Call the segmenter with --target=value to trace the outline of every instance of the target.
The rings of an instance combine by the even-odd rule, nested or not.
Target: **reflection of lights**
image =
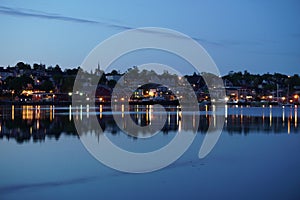
[[[270,105],[270,109],[269,120],[270,128],[272,125],[272,105]]]
[[[36,114],[35,118],[37,119],[40,119],[40,105],[39,105],[37,107],[36,105],[35,111],[35,116]]]
[[[297,112],[298,112],[297,105],[295,105],[295,114],[294,119],[295,117],[294,121],[295,119],[295,128],[297,128],[297,117],[298,119]]]
[[[213,115],[213,119],[214,127],[216,127],[216,107],[214,104],[212,107]]]
[[[50,111],[50,121],[52,121],[52,105],[51,104],[49,109]]]
[[[37,130],[39,130],[40,126],[39,120],[37,120],[36,126]]]
[[[179,111],[177,108],[176,115],[176,121],[177,127],[179,124],[179,113],[178,115]]]
[[[100,115],[100,119],[102,119],[102,115],[103,107],[101,104],[99,109]]]
[[[229,105],[225,104],[225,119],[227,119],[228,115],[228,106]]]
[[[196,120],[195,111],[193,114],[193,128],[195,128],[196,124]]]
[[[122,118],[124,118],[124,113],[125,107],[124,109],[124,104],[121,105]]]
[[[55,106],[53,104],[52,111],[52,117],[54,120],[55,114]]]
[[[149,125],[151,125],[152,117],[153,119],[153,114],[152,109],[153,111],[153,105],[149,105],[149,114],[150,116],[149,121]]]
[[[264,123],[265,113],[265,109],[263,109],[262,120],[263,120],[263,125]],[[263,108],[265,107],[263,104]]]
[[[87,118],[89,118],[89,105],[86,106]]]
[[[75,117],[76,119],[77,121],[79,117],[78,112],[78,107],[76,105],[76,117]]]
[[[83,110],[81,109],[83,109],[81,104],[80,107],[80,120],[82,120],[83,116]]]
[[[284,127],[285,117],[285,107],[283,105],[282,110],[282,117],[283,125]]]
[[[292,115],[292,110],[291,108],[289,113],[288,120],[288,134],[290,134],[291,129]]]
[[[224,101],[225,100],[226,103],[229,99],[229,97],[225,97]]]
[[[33,106],[25,105],[23,105],[22,108],[22,119],[25,120],[32,120],[33,118]]]
[[[243,106],[241,106],[241,124],[243,124]]]
[[[182,125],[182,111],[181,110],[177,110],[177,120],[178,130],[181,131]]]
[[[290,130],[291,126],[290,128],[291,124],[291,118],[289,116],[288,121],[288,134],[290,134]]]
[[[72,119],[72,107],[73,106],[69,105],[69,121],[73,120]]]
[[[12,108],[12,120],[14,120],[14,106],[13,104],[11,110]]]

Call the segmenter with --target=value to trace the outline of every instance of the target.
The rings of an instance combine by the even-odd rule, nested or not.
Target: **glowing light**
[[[150,96],[154,96],[154,92],[152,91],[150,91],[149,94]]]

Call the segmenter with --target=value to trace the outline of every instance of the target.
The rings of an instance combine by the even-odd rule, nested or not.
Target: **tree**
[[[32,84],[34,83],[33,79],[27,76],[24,75],[20,77],[9,77],[5,80],[8,84],[8,88],[11,90],[14,90],[17,95],[19,93],[28,86],[28,84]]]
[[[107,84],[110,88],[114,88],[117,82],[114,80],[109,80]]]
[[[43,81],[44,82],[40,85],[40,89],[45,91],[48,92],[49,92],[49,91],[54,89],[54,87],[53,83],[49,80],[47,80]]]
[[[29,64],[25,64],[22,62],[18,62],[16,65],[17,68],[18,66],[18,69],[23,70],[31,70],[31,66]]]
[[[66,93],[71,91],[73,90],[73,86],[75,81],[75,77],[73,76],[69,76],[65,77],[63,80],[62,78],[62,82],[61,89],[60,87],[61,92],[66,92]]]

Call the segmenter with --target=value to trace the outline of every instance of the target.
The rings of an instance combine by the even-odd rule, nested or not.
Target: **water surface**
[[[198,159],[198,152],[209,125],[213,125],[215,117],[210,108],[203,108],[199,113],[199,126],[196,132],[197,136],[192,145],[178,161],[163,169],[155,172],[144,174],[131,174],[119,172],[109,168],[99,162],[90,155],[81,143],[74,126],[74,120],[88,120],[91,115],[96,114],[104,133],[116,144],[130,151],[145,152],[159,148],[171,141],[175,134],[179,131],[183,133],[194,130],[194,126],[188,126],[181,120],[180,111],[176,108],[169,108],[167,121],[161,132],[150,138],[144,139],[124,134],[116,125],[109,109],[105,106],[97,108],[95,113],[90,112],[91,107],[84,106],[78,108],[47,106],[30,106],[0,107],[0,199],[17,199],[21,198],[30,199],[63,199],[67,198],[78,199],[86,198],[97,199],[133,199],[137,198],[142,199],[235,199],[300,199],[300,193],[298,189],[300,182],[300,160],[299,108],[291,107],[227,107],[223,132],[217,144],[211,153],[203,159]],[[159,117],[159,113],[149,113],[150,107],[125,108],[124,113],[129,114],[136,123],[142,126],[148,125],[153,117]]]

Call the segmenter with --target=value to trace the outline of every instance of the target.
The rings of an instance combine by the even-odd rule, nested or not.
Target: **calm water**
[[[192,131],[194,127],[190,127],[181,120],[180,111],[175,108],[169,108],[166,122],[161,132],[150,138],[144,139],[126,135],[116,125],[109,109],[101,106],[96,108],[96,113],[90,112],[91,108],[84,106],[78,108],[46,106],[1,106],[0,111],[0,199],[64,199],[68,198],[77,199],[89,198],[94,199],[218,199],[300,199],[300,153],[299,108],[291,107],[228,107],[223,132],[217,144],[211,153],[203,159],[198,159],[199,149],[209,124],[213,125],[215,117],[208,107],[201,109],[199,116],[200,123],[195,141],[179,160],[162,170],[145,174],[129,174],[116,171],[105,166],[92,157],[83,146],[76,132],[73,120],[84,120],[88,122],[90,116],[96,114],[104,133],[115,143],[125,149],[137,152],[145,152],[157,149],[170,142],[176,133]],[[142,126],[148,125],[153,117],[159,117],[159,113],[148,112],[152,109],[145,106],[125,108],[119,115],[129,114],[136,123]],[[94,135],[96,141],[100,136]],[[124,120],[124,127],[128,124]],[[190,120],[195,120],[192,115]]]

